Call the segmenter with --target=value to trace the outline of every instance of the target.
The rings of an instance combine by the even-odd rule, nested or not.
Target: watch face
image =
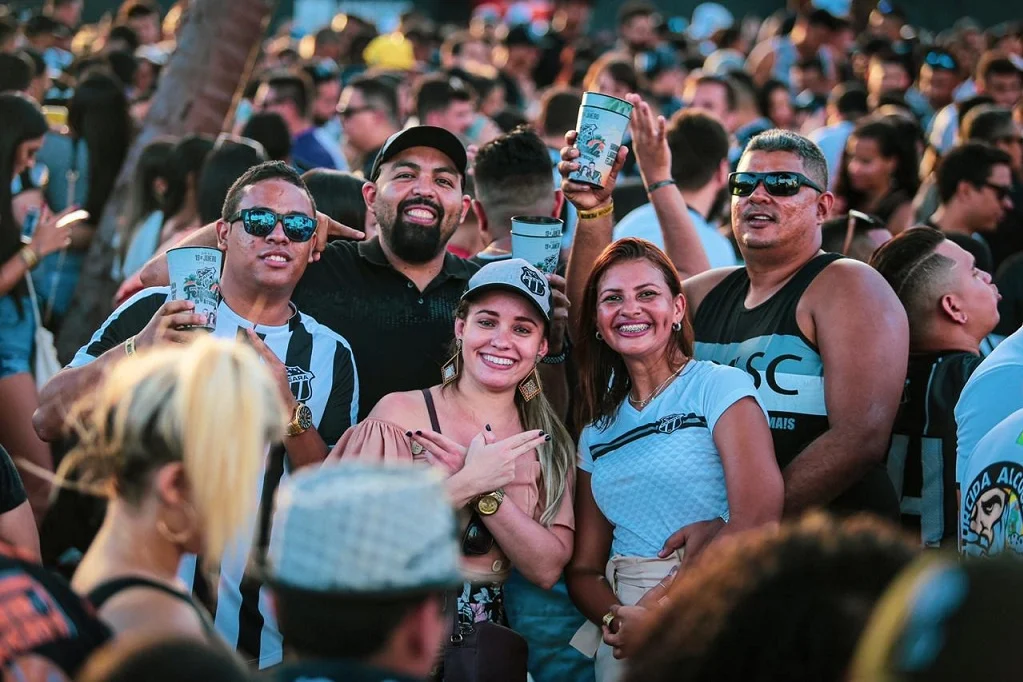
[[[313,426],[312,413],[310,408],[304,404],[299,407],[296,416],[296,420],[301,428],[308,429]]]
[[[495,513],[500,505],[497,500],[493,495],[488,495],[480,498],[478,502],[478,510],[481,514],[488,515]]]

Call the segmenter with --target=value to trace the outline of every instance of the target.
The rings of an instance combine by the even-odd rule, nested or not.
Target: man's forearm
[[[797,515],[813,507],[821,507],[829,504],[861,479],[870,469],[883,459],[885,452],[885,443],[878,444],[870,437],[862,433],[849,434],[832,429],[824,433],[806,447],[783,471],[784,489],[784,516]]]
[[[612,242],[613,224],[613,213],[599,218],[579,221],[569,259],[566,274],[568,299],[573,304],[569,309],[570,328],[574,334],[573,338],[577,338],[586,283],[593,265],[601,253]]]
[[[294,471],[308,466],[318,466],[324,462],[328,453],[328,448],[316,429],[311,428],[297,436],[290,436],[285,438],[284,442],[289,462]]]
[[[123,346],[119,344],[88,364],[80,367],[63,369],[46,384],[39,395],[39,406],[33,417],[33,425],[40,439],[47,442],[58,441],[63,435],[66,419],[71,408],[78,399],[98,386],[109,365],[124,357],[125,353]]]
[[[169,278],[167,261],[165,252],[156,255],[145,264],[139,274],[141,280],[145,288],[169,285]],[[189,247],[217,247],[217,238],[215,224],[211,224],[198,229],[181,242],[174,248]]]

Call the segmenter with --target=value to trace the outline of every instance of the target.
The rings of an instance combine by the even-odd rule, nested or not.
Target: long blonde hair
[[[551,404],[542,392],[531,400],[527,402],[516,389],[514,399],[520,421],[525,431],[540,430],[551,436],[551,440],[537,447],[540,465],[545,506],[539,522],[543,525],[549,527],[556,516],[565,497],[569,475],[575,460],[574,441]],[[456,311],[456,317],[463,320],[467,318],[470,302],[462,301]],[[452,352],[462,352],[456,342],[453,346]],[[459,358],[459,367],[464,367],[464,360]]]
[[[66,456],[57,473],[58,485],[73,478],[75,487],[106,496],[115,496],[132,506],[139,506],[150,492],[152,473],[170,462],[182,462],[203,539],[205,560],[217,562],[226,546],[255,511],[255,486],[268,443],[279,439],[283,433],[285,411],[273,379],[254,350],[239,343],[204,337],[187,346],[166,346],[123,359],[113,367],[97,391],[80,400],[70,412],[69,425],[79,439],[78,445]]]

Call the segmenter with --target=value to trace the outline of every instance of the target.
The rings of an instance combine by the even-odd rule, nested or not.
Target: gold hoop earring
[[[528,402],[537,397],[542,391],[542,386],[536,364],[531,371],[518,385],[518,390],[523,399]]]
[[[457,380],[461,369],[461,361],[462,343],[461,339],[456,339],[456,347],[453,356],[441,367],[441,373],[442,385],[446,386]]]
[[[176,532],[171,530],[164,519],[158,519],[156,523],[156,528],[163,538],[172,544],[178,545],[182,545],[189,541],[194,535],[195,524],[195,513],[190,504],[182,506],[183,513],[188,517],[188,529]]]

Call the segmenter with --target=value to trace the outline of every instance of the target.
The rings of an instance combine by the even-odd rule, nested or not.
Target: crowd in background
[[[198,0],[179,0],[167,14],[151,0],[128,0],[97,24],[82,23],[83,0],[48,0],[39,13],[0,12],[0,656],[4,680],[322,679],[335,680],[774,680],[792,682],[957,679],[1008,675],[1011,656],[976,658],[979,636],[991,647],[1012,642],[1011,606],[1023,569],[1003,556],[1023,553],[1023,28],[1016,20],[984,28],[967,17],[937,34],[912,25],[902,7],[880,0],[861,25],[841,0],[811,0],[765,17],[734,16],[725,4],[700,3],[687,18],[667,16],[644,0],[620,3],[613,32],[591,31],[591,0],[479,5],[466,25],[440,25],[415,8],[377,24],[349,13],[310,33],[286,22],[263,41],[218,134],[160,135],[129,153],[182,83],[168,79]],[[632,122],[598,183],[570,179],[584,164],[575,140],[585,91],[627,101]],[[215,313],[174,296],[167,253],[180,246],[219,250]],[[515,256],[512,219],[541,216],[562,227],[560,258],[552,273]],[[86,261],[110,257],[117,290],[98,329],[76,329],[74,312],[97,290]],[[54,337],[82,345],[73,357],[54,357]],[[114,188],[130,169],[130,199],[121,203]]]

